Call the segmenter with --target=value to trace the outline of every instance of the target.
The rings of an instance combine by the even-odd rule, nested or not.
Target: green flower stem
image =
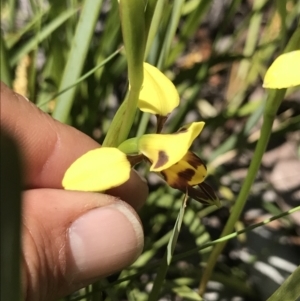
[[[145,28],[144,1],[136,0],[120,0],[119,3],[121,23],[123,39],[126,52],[126,57],[128,64],[128,76],[129,80],[132,90],[139,90],[143,82],[143,65],[145,49],[145,34],[146,36]]]
[[[151,114],[149,113],[143,113],[142,116],[141,120],[139,124],[136,136],[139,137],[140,137],[144,134],[146,133],[147,128],[148,124]]]
[[[138,91],[134,91],[131,89],[127,94],[124,101],[119,108],[110,126],[107,134],[104,140],[102,145],[106,147],[117,147],[123,142],[127,139],[129,133],[135,117],[136,109],[129,105],[134,101],[138,102],[139,93],[139,89]]]
[[[136,110],[140,91],[143,81],[143,65],[145,49],[145,43],[146,35],[145,26],[144,1],[136,0],[120,0],[120,13],[123,37],[128,65],[128,76],[130,87],[127,100],[128,102],[126,110],[124,112],[124,118],[118,135],[117,144],[121,144],[127,138],[135,118]]]
[[[135,117],[139,94],[143,81],[143,65],[145,49],[145,38],[146,34],[145,29],[144,1],[136,0],[120,0],[119,3],[121,23],[123,38],[128,66],[128,77],[130,85],[130,88],[124,101],[120,107],[114,119],[113,120],[103,144],[105,146],[117,146],[123,142],[127,138],[133,123]]]
[[[231,234],[246,202],[252,185],[254,181],[261,163],[262,158],[267,146],[271,134],[273,122],[280,104],[285,95],[286,89],[279,90],[271,90],[267,100],[261,132],[261,135],[256,146],[254,154],[247,175],[232,211],[225,227],[222,232],[221,237]],[[199,294],[203,295],[205,291],[207,283],[210,278],[217,260],[227,241],[224,241],[216,245],[211,254],[208,261],[200,282],[199,289]]]
[[[124,112],[124,118],[119,131],[117,141],[117,145],[121,144],[128,136],[134,120],[136,112],[137,104],[139,96],[141,86],[137,89],[135,89],[131,88],[128,94],[126,110]]]

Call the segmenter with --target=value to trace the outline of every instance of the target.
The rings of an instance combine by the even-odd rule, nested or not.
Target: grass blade
[[[73,84],[79,77],[83,67],[89,47],[99,13],[102,2],[102,0],[92,1],[94,0],[86,0],[84,4],[75,34],[72,44],[72,46],[64,71],[59,90],[63,90],[67,87]],[[56,106],[53,113],[53,117],[58,120],[64,123],[67,121],[74,99],[76,87],[74,87],[59,97],[58,97],[57,101]]]
[[[119,54],[122,49],[123,48],[120,48],[113,53],[99,64],[85,74],[79,78],[75,82],[71,84],[67,87],[53,95],[51,98],[44,102],[40,103],[37,104],[38,107],[41,107],[49,102],[53,99],[61,95],[77,85],[81,82],[86,79],[93,74],[99,69],[103,67],[106,64],[118,54]]]
[[[271,297],[266,300],[269,301],[279,301],[283,300],[288,301],[292,301],[297,300],[297,299],[300,295],[300,285],[299,287],[300,279],[300,266],[298,266],[298,267],[284,282],[274,293]]]
[[[9,34],[5,37],[7,48],[10,49],[28,32],[41,21],[44,16],[49,12],[49,9],[47,9],[43,11],[35,16],[34,17],[31,21],[17,32],[18,33]]]
[[[157,66],[160,70],[164,67],[166,60],[169,54],[172,42],[178,26],[181,14],[182,7],[184,3],[184,0],[176,0],[178,1],[174,1],[174,2],[170,19],[170,21],[163,44],[162,50],[160,54],[159,60]]]
[[[38,37],[35,36],[31,39],[12,56],[10,61],[10,65],[13,66],[26,54],[33,50],[36,46],[38,42],[39,43],[45,39],[54,31],[67,20],[75,13],[79,10],[77,9],[73,9],[63,13],[43,28],[39,34]]]
[[[7,85],[10,87],[12,87],[12,83],[11,72],[10,68],[8,64],[8,54],[4,40],[2,34],[0,34],[0,57],[0,67],[1,81],[2,81]]]
[[[185,195],[185,197],[182,203],[182,205],[178,214],[177,219],[175,224],[170,238],[168,244],[167,249],[163,258],[156,277],[154,282],[152,290],[149,296],[148,301],[154,301],[158,300],[158,297],[170,264],[172,260],[173,255],[177,241],[180,231],[184,215],[186,204],[187,199],[187,195]]]

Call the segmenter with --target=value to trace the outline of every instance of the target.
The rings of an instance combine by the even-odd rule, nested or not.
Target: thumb
[[[24,260],[23,281],[23,286],[26,296],[26,300],[52,300],[72,292],[101,278],[119,270],[131,264],[141,252],[143,247],[143,231],[139,218],[133,209],[126,203],[109,195],[94,193],[77,192],[54,189],[35,189],[24,192],[23,199],[23,256]]]

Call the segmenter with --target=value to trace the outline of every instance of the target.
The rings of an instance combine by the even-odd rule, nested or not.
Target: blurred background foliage
[[[197,120],[206,121],[205,129],[193,145],[193,150],[207,163],[209,174],[207,180],[220,195],[222,208],[206,207],[189,199],[175,253],[175,259],[169,269],[161,294],[161,300],[202,300],[196,293],[203,269],[211,248],[207,248],[186,256],[176,256],[219,237],[247,172],[255,144],[259,137],[263,110],[267,94],[261,86],[263,77],[269,65],[283,50],[292,34],[300,27],[300,2],[296,0],[172,0],[149,1],[157,4],[147,43],[147,61],[159,67],[174,82],[181,96],[181,103],[168,120],[165,132],[175,131],[183,124]],[[124,97],[127,89],[126,58],[124,54],[117,1],[99,0],[2,0],[1,5],[1,80],[55,118],[77,128],[102,143],[112,119]],[[253,232],[248,232],[229,242],[216,267],[204,298],[208,300],[266,300],[300,263],[300,216],[297,212],[281,220],[277,220]],[[236,231],[299,205],[300,193],[300,87],[289,89],[276,117],[270,143],[241,219],[236,225]],[[131,267],[98,283],[69,296],[66,300],[147,300],[159,263],[162,258],[181,204],[182,195],[166,186],[156,175],[149,174],[142,166],[139,170],[149,180],[150,196],[140,215],[145,230],[145,246],[143,254]],[[155,122],[149,115],[138,112],[130,135],[134,136],[155,131]]]

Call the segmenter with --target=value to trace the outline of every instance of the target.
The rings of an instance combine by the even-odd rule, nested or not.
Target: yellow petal
[[[203,182],[206,176],[207,172],[206,166],[200,158],[191,152],[187,152],[183,158],[178,162],[165,170],[161,171],[166,181],[171,187],[183,190],[188,186],[194,186],[199,184]]]
[[[120,185],[128,180],[131,167],[129,162],[126,157],[126,155],[116,148],[103,147],[88,152],[79,158],[69,167],[64,176],[62,183],[63,187],[68,190],[91,191],[103,191]]]
[[[142,88],[140,92],[138,106],[140,110],[157,115],[166,116],[172,112],[179,104],[179,96],[175,86],[160,70],[153,66],[147,63],[144,63],[144,80]]]
[[[267,71],[264,80],[263,87],[271,89],[280,89],[287,88],[295,86],[300,85],[300,50],[296,50],[298,51],[294,51],[280,55],[272,64]]]
[[[203,122],[194,122],[182,128],[178,132],[171,134],[150,134],[144,135],[139,139],[138,144],[139,151],[150,160],[152,164],[150,170],[153,171],[161,171],[173,165],[179,161],[187,152],[195,138],[199,135],[203,128],[205,123]]]

